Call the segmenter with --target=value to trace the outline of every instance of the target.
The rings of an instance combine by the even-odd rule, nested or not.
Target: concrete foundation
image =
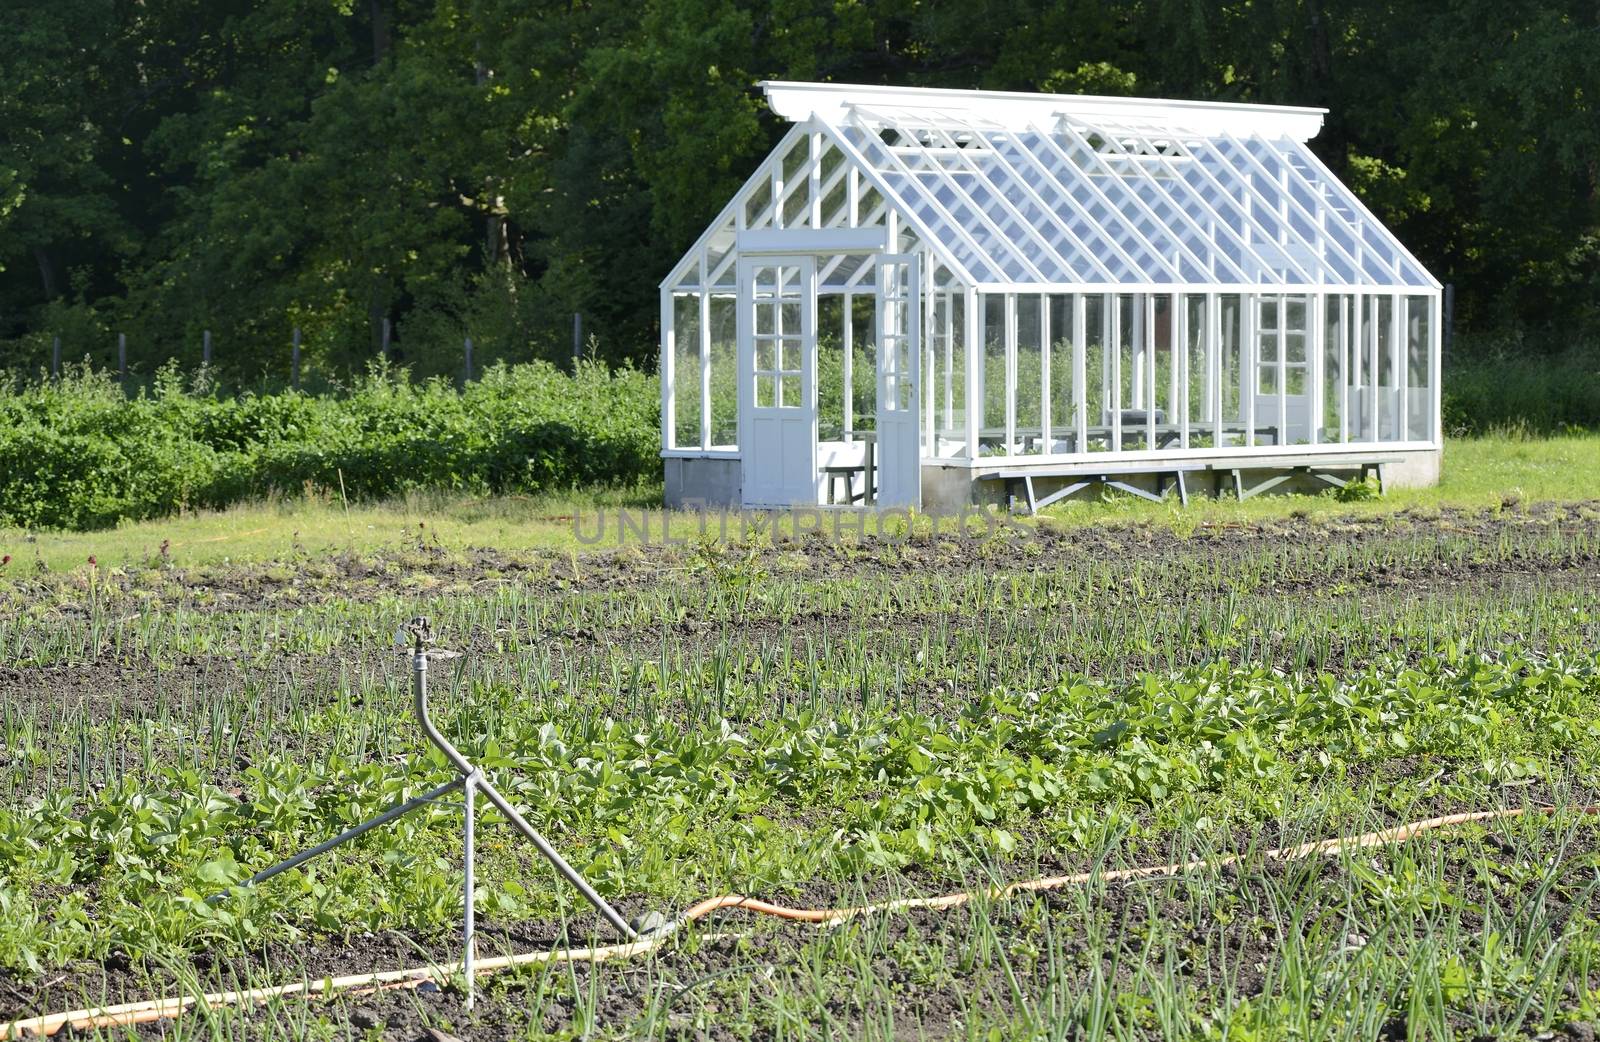
[[[742,489],[741,461],[737,458],[672,458],[664,459],[664,504],[670,509],[739,509]],[[978,472],[965,466],[924,464],[921,471],[923,512],[948,515],[974,505],[1006,506],[1003,483],[996,480],[979,481],[973,476]],[[1190,496],[1231,494],[1231,468],[1241,469],[1247,487],[1293,463],[1293,455],[1285,454],[1266,466],[1263,457],[1218,456],[1186,459],[1200,466],[1211,464],[1227,478],[1219,484],[1214,472],[1192,472],[1186,476]],[[1351,454],[1355,456],[1381,456],[1398,460],[1386,465],[1385,478],[1389,488],[1422,487],[1438,484],[1443,458],[1439,449],[1384,448]],[[1265,493],[1316,492],[1330,488],[1326,483],[1307,477],[1297,477]],[[1036,490],[1044,496],[1071,478],[1039,478]],[[1157,480],[1154,475],[1130,475],[1126,482],[1153,491]],[[1098,485],[1075,493],[1073,499],[1096,499],[1102,494]],[[1017,471],[1026,467],[1025,461],[1013,460],[1004,466]],[[1104,470],[1115,476],[1116,465],[1108,460]],[[1052,465],[1040,464],[1040,471],[1052,470]]]
[[[664,503],[668,509],[702,509],[739,508],[741,504],[742,481],[741,462],[738,458],[672,458],[664,459]]]

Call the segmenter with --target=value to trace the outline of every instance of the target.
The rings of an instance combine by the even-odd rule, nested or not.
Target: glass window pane
[[[981,382],[982,407],[979,436],[980,455],[1004,455],[1007,451],[1005,443],[1006,396],[1005,297],[997,293],[980,296],[982,363]]]
[[[1326,299],[1324,315],[1323,384],[1323,423],[1320,441],[1327,443],[1342,442],[1342,419],[1346,414],[1344,383],[1346,350],[1344,342],[1349,326],[1347,312],[1349,297],[1341,295],[1331,295]]]
[[[853,342],[852,355],[852,431],[876,430],[877,385],[876,340],[876,302],[873,293],[852,295],[851,317]]]
[[[1239,446],[1245,443],[1245,412],[1242,390],[1250,385],[1253,375],[1244,371],[1244,312],[1243,299],[1240,295],[1230,294],[1219,297],[1220,336],[1219,394],[1221,409],[1221,446]]]
[[[737,300],[732,296],[712,297],[709,307],[711,326],[711,425],[712,447],[733,448],[737,446],[738,400]]]
[[[1309,326],[1307,317],[1309,312],[1307,297],[1299,296],[1288,298],[1285,310],[1285,320],[1287,332],[1287,361],[1293,363],[1306,361],[1306,339]]]
[[[927,312],[926,331],[923,346],[922,381],[923,407],[922,421],[919,425],[922,454],[926,456],[939,455],[940,429],[946,423],[943,405],[943,386],[947,377],[945,366],[945,346],[949,331],[949,294],[935,290],[931,297],[923,302]]]
[[[843,337],[843,297],[837,294],[818,297],[817,362],[818,434],[820,441],[840,441],[844,428],[843,387],[844,366]]]
[[[1398,364],[1400,347],[1394,336],[1393,321],[1395,310],[1396,298],[1386,296],[1377,298],[1378,338],[1379,441],[1399,441],[1403,436],[1403,417],[1401,413],[1401,399]]]
[[[938,435],[936,456],[965,457],[968,451],[965,428],[967,412],[966,345],[966,298],[964,293],[955,292],[945,295],[948,307],[947,336],[942,342],[943,358],[941,363],[942,383],[936,390],[935,412]]]
[[[673,297],[673,387],[674,423],[672,447],[692,448],[701,446],[702,393],[700,351],[700,295]]]
[[[1406,297],[1407,407],[1407,434],[1410,440],[1425,441],[1431,439],[1433,434],[1433,390],[1431,384],[1431,361],[1432,339],[1430,298],[1422,296]]]
[[[1042,428],[1043,372],[1043,297],[1025,293],[1017,297],[1017,346],[1016,359],[1015,450],[1025,454],[1042,453],[1046,445]]]
[[[746,204],[746,227],[764,227],[770,224],[770,214],[766,213],[771,201],[771,179],[764,179],[755,186]]]
[[[783,205],[783,227],[799,227],[808,226],[810,222],[810,206],[809,181],[803,181],[789,194]],[[790,188],[787,183],[784,188]]]
[[[1109,402],[1111,397],[1109,392],[1111,347],[1110,326],[1112,308],[1106,305],[1110,297],[1096,294],[1082,297],[1085,314],[1085,376],[1084,383],[1087,436],[1084,451],[1096,452],[1110,450]]]
[[[1121,439],[1120,449],[1127,450],[1144,448],[1145,432],[1143,419],[1144,397],[1143,363],[1144,359],[1143,295],[1122,294],[1116,297],[1116,371],[1111,388],[1113,394],[1107,407],[1116,415],[1107,417],[1108,425],[1120,419]]]
[[[1258,394],[1267,395],[1275,394],[1277,389],[1277,366],[1265,361],[1259,368]],[[1258,414],[1262,407],[1258,406]]]
[[[1172,304],[1174,298],[1167,293],[1154,296],[1151,307],[1152,327],[1150,334],[1150,359],[1153,390],[1151,405],[1155,411],[1156,432],[1154,449],[1174,449],[1180,447],[1179,430],[1177,426],[1178,410],[1178,390],[1176,382],[1180,375],[1172,345],[1177,323]]]
[[[1049,332],[1051,351],[1050,386],[1051,426],[1048,451],[1058,453],[1077,452],[1077,413],[1074,389],[1073,308],[1074,296],[1054,295],[1048,298]]]
[[[1351,340],[1351,399],[1349,403],[1351,441],[1375,441],[1375,394],[1373,390],[1372,340],[1374,333],[1375,297],[1361,296],[1353,309]]]

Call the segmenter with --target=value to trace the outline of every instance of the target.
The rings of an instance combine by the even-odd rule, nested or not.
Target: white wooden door
[[[1256,444],[1287,445],[1310,443],[1311,438],[1311,414],[1308,319],[1309,300],[1296,296],[1261,295],[1258,299],[1257,322],[1257,368],[1254,409]]]
[[[739,438],[742,478],[742,504],[751,507],[782,507],[819,504],[821,484],[817,463],[816,322],[815,259],[809,256],[744,258],[739,265],[738,353],[739,391]]]
[[[920,476],[921,468],[919,403],[922,315],[920,258],[915,254],[883,254],[878,259],[877,300],[877,504],[882,508],[920,508]]]

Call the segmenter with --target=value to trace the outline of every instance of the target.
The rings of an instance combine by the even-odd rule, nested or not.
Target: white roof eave
[[[1201,135],[1230,133],[1239,136],[1285,137],[1304,143],[1319,133],[1327,109],[1317,108],[1178,100],[860,85],[787,81],[761,81],[769,106],[780,117],[798,123],[814,116],[831,127],[843,124],[851,108],[925,108],[934,119],[941,114],[1018,130],[1062,116],[1100,123],[1132,122],[1149,127],[1164,126]]]

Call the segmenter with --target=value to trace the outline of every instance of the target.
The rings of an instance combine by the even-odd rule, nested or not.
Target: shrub
[[[1510,429],[1535,434],[1553,434],[1576,428],[1600,429],[1600,339],[1572,340],[1551,351],[1523,336],[1476,339],[1459,338],[1456,352],[1444,369],[1443,424],[1446,434],[1479,434]]]
[[[78,369],[58,382],[0,385],[0,525],[87,529],[169,514],[186,506],[221,506],[278,491],[296,493],[307,485],[344,489],[353,498],[376,498],[414,489],[457,489],[485,493],[528,492],[607,484],[633,485],[657,472],[659,384],[652,375],[590,362],[569,375],[545,363],[494,367],[461,392],[441,379],[413,383],[403,372],[375,369],[343,395],[243,394],[229,398],[185,388],[177,369],[165,369],[150,390],[128,399],[108,376]]]

